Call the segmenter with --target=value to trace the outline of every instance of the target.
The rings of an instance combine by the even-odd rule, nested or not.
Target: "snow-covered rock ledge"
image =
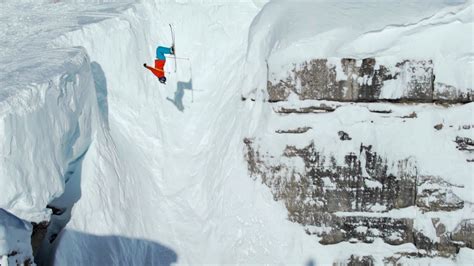
[[[473,252],[474,221],[473,208],[472,155],[473,138],[472,113],[473,103],[446,107],[430,104],[358,103],[343,102],[302,101],[293,100],[290,106],[285,102],[272,103],[267,109],[265,129],[243,140],[250,176],[268,186],[276,200],[284,203],[288,211],[288,219],[303,226],[307,234],[312,235],[323,245],[339,245],[345,242],[380,246],[380,240],[387,244],[387,249],[370,259],[371,263],[400,263],[407,258],[419,257],[434,258],[445,257],[455,260],[463,252]],[[349,255],[371,255],[358,252]]]
[[[68,49],[53,49],[30,55],[27,61],[16,61],[12,58],[3,58],[0,80],[0,150],[0,187],[2,191],[0,206],[20,218],[38,225],[48,223],[51,212],[47,205],[64,192],[65,184],[76,169],[70,166],[88,150],[94,133],[97,111],[97,100],[88,56],[82,48],[70,48]],[[40,239],[35,241],[39,245]]]
[[[366,58],[362,60],[357,60],[353,58],[321,58],[285,66],[269,65],[269,79],[267,84],[268,100],[272,102],[288,100],[291,93],[296,94],[300,100],[325,100],[362,102],[375,101],[433,102],[463,103],[472,101],[472,88],[463,87],[459,88],[437,81],[432,60],[419,60],[413,59],[401,60],[395,64],[379,62],[376,58]]]

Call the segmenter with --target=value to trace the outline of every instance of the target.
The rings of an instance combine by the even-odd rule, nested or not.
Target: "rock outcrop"
[[[271,71],[267,85],[267,89],[270,102],[286,101],[291,93],[296,94],[300,100],[324,100],[366,102],[381,100],[425,102],[441,101],[454,102],[472,102],[472,88],[459,88],[435,81],[434,68],[435,66],[431,60],[403,60],[393,65],[380,65],[375,58],[367,58],[360,60],[349,58],[340,59],[315,59],[294,65],[285,78],[281,79],[275,77]]]
[[[420,257],[452,257],[463,248],[473,248],[474,219],[458,219],[455,229],[451,220],[447,226],[445,213],[460,211],[466,208],[466,202],[456,193],[465,187],[447,181],[441,176],[422,174],[415,156],[394,159],[377,152],[385,149],[374,145],[384,145],[388,141],[372,141],[371,137],[360,140],[364,134],[380,138],[382,134],[375,134],[374,130],[382,125],[391,125],[395,131],[399,128],[392,123],[413,127],[404,134],[416,134],[417,128],[416,123],[426,117],[426,109],[398,108],[403,104],[424,104],[424,108],[437,110],[433,103],[443,102],[446,107],[453,103],[465,103],[473,101],[471,88],[458,88],[437,82],[434,73],[435,66],[431,60],[403,60],[393,66],[379,64],[373,57],[360,60],[345,58],[339,60],[329,59],[315,59],[293,66],[284,79],[270,71],[267,85],[268,99],[280,128],[285,126],[285,117],[292,113],[292,118],[286,120],[294,129],[276,129],[275,133],[282,135],[287,134],[288,138],[280,137],[276,140],[264,140],[258,137],[244,138],[245,156],[251,176],[269,187],[275,200],[283,201],[288,211],[289,220],[302,225],[307,234],[316,236],[321,244],[332,245],[343,242],[356,243],[373,243],[378,239],[390,245],[410,244],[417,251],[407,250],[384,258],[385,263],[397,264],[401,258]],[[469,131],[472,127],[470,123],[459,126],[441,119],[438,123],[430,122],[428,127],[433,132],[442,132],[451,139],[442,140],[445,145],[455,147],[468,163],[474,161],[471,157],[474,145]],[[346,260],[333,262],[337,264],[364,265],[374,265],[374,257],[353,255]],[[342,155],[337,151],[327,152],[327,145],[347,145]],[[365,110],[356,108],[348,110],[362,111],[361,116],[345,109],[350,106],[362,106]],[[392,130],[387,138],[410,138],[409,135],[392,134]],[[335,121],[346,126],[343,131],[330,124]],[[285,143],[278,153],[273,145],[281,142]],[[310,123],[313,117],[323,122],[317,125]],[[316,135],[324,139],[311,138],[317,131],[324,132]],[[467,208],[473,208],[468,202]]]
[[[457,187],[438,177],[422,176],[417,173],[416,160],[409,158],[392,162],[373,151],[371,146],[360,145],[360,152],[345,154],[344,164],[339,164],[333,156],[325,155],[312,141],[308,146],[301,148],[289,145],[279,154],[272,154],[260,150],[254,139],[244,139],[249,172],[255,178],[260,178],[271,190],[276,200],[283,200],[288,210],[289,219],[304,226],[307,234],[319,236],[322,244],[336,244],[344,241],[353,242],[371,243],[378,238],[391,245],[411,243],[426,254],[447,256],[458,253],[460,247],[472,247],[473,239],[473,220],[461,221],[455,231],[447,231],[445,225],[438,219],[434,218],[431,225],[437,234],[437,241],[415,227],[416,218],[393,216],[389,211],[415,207],[424,212],[453,211],[463,209],[464,203],[452,190]],[[299,157],[304,163],[303,171],[289,164],[281,163],[292,157]],[[397,170],[396,174],[387,170],[394,166]]]

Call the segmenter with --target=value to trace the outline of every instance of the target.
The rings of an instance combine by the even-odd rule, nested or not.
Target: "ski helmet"
[[[160,77],[159,79],[160,83],[161,83],[165,84],[166,82],[166,77]]]

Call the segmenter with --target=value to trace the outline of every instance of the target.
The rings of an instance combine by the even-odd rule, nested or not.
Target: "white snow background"
[[[300,225],[289,222],[283,203],[274,201],[269,188],[249,178],[243,152],[243,138],[271,131],[281,123],[270,118],[270,108],[261,101],[241,101],[242,94],[262,99],[267,75],[266,61],[283,66],[313,57],[376,56],[391,62],[404,57],[433,58],[437,71],[437,78],[460,88],[473,88],[473,20],[472,1],[277,1],[162,1],[0,1],[0,207],[27,221],[39,222],[50,218],[49,202],[59,207],[68,207],[71,212],[67,220],[55,222],[66,226],[50,249],[40,251],[43,261],[57,265],[167,265],[171,263],[186,264],[330,264],[351,254],[371,254],[378,260],[398,250],[416,249],[411,245],[391,246],[377,241],[375,245],[345,243],[329,246],[320,245],[317,238],[307,235]],[[420,131],[413,133],[410,150],[399,150],[385,134],[411,134],[394,131],[395,125],[381,123],[375,134],[385,153],[397,158],[415,156],[426,174],[444,175],[451,183],[466,187],[459,194],[468,204],[473,202],[473,168],[458,164],[440,165],[436,160],[454,160],[459,154],[448,140],[456,134],[449,130],[444,137],[423,131],[426,126],[448,120],[455,124],[473,124],[473,103],[457,107],[463,111],[449,110],[432,111],[420,104],[418,120]],[[145,62],[151,65],[157,45],[171,45],[168,23],[175,27],[177,55],[190,60],[178,60],[176,73],[173,59],[167,62],[167,85],[163,85],[141,65]],[[347,106],[322,119],[308,118],[314,125],[338,127],[371,118],[367,109],[359,106]],[[403,262],[407,264],[470,264],[474,259],[473,250],[463,248],[455,260],[440,258],[426,258]],[[344,148],[328,144],[326,148],[336,154],[344,154]],[[431,142],[443,144],[429,151],[419,150]],[[11,249],[7,240],[3,242],[0,233],[0,251]],[[473,219],[472,207],[459,214]],[[403,107],[390,107],[403,115]],[[472,130],[462,133],[473,139]],[[29,255],[29,246],[22,248]],[[284,123],[292,124],[289,116]],[[274,147],[284,145],[284,139]]]

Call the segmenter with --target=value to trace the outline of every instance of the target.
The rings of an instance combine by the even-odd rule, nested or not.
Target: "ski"
[[[169,24],[172,40],[172,41],[173,52],[175,56],[176,54],[175,43],[175,35],[174,30],[171,24]],[[174,58],[175,65],[174,63],[175,67],[174,71],[176,74],[177,70],[177,62],[176,57],[174,56],[175,60]]]

